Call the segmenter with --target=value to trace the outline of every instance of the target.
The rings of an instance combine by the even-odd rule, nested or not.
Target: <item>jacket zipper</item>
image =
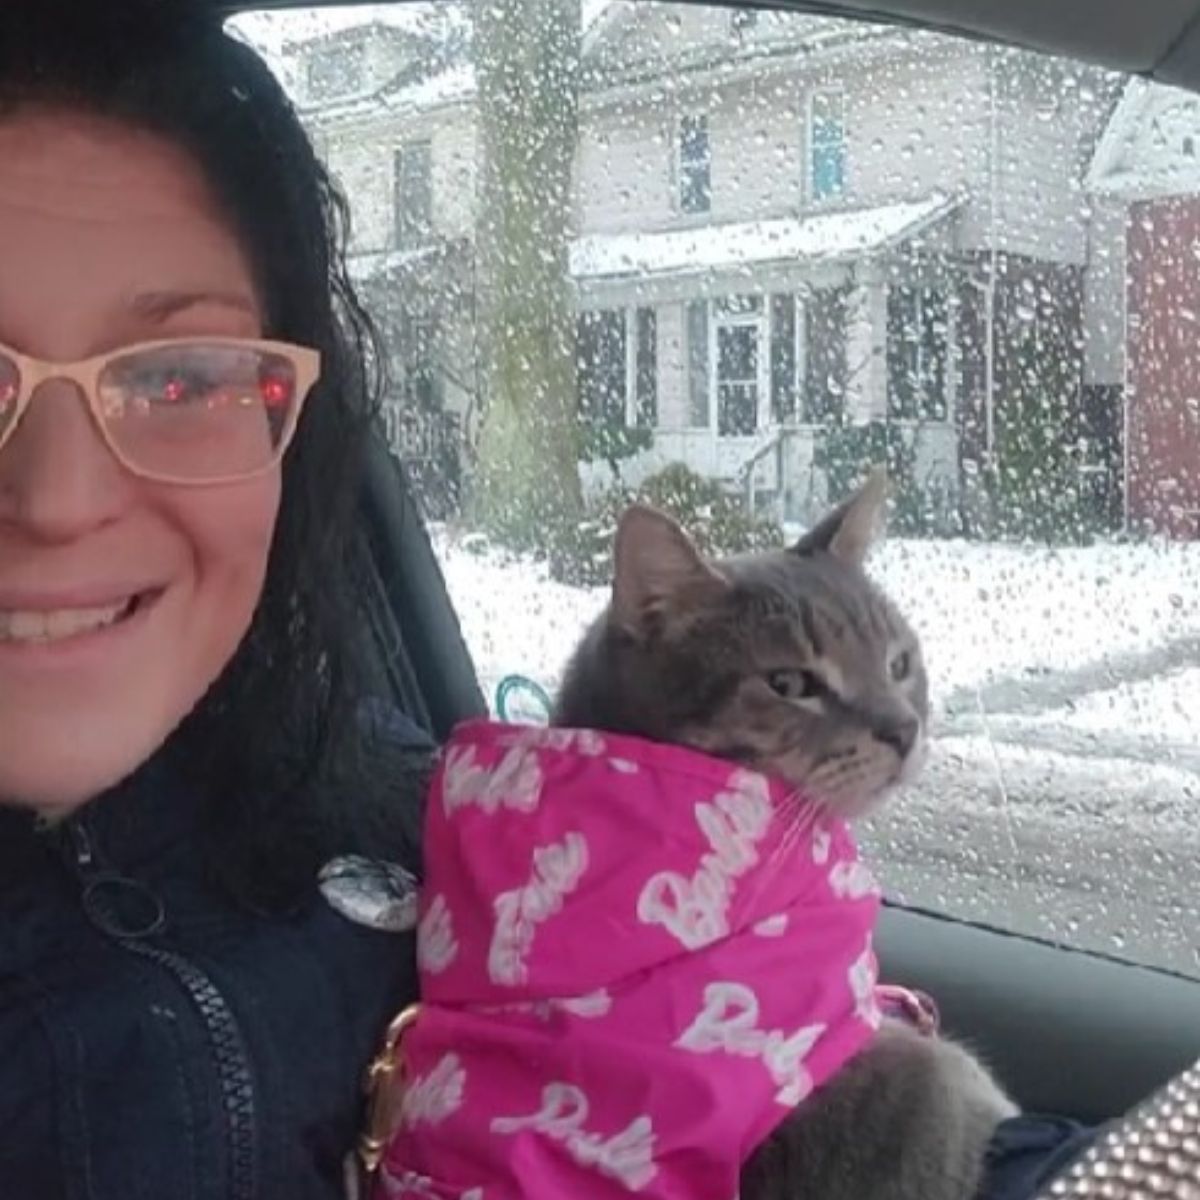
[[[256,1107],[253,1078],[242,1032],[225,997],[204,971],[182,955],[142,943],[133,936],[126,936],[92,921],[102,932],[133,955],[154,963],[172,975],[197,1009],[205,1029],[216,1069],[228,1137],[230,1200],[253,1200],[258,1195],[255,1144]],[[99,866],[88,831],[82,817],[70,821],[75,871],[84,884],[105,879],[136,882]]]

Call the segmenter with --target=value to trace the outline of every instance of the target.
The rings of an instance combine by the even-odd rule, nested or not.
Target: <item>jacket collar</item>
[[[133,869],[161,856],[165,850],[181,841],[198,836],[203,806],[196,788],[186,783],[169,750],[163,749],[123,781],[89,801],[65,819],[50,824],[28,810],[0,805],[0,884],[45,863],[46,855],[65,855],[79,863],[90,856],[91,864],[106,870]]]

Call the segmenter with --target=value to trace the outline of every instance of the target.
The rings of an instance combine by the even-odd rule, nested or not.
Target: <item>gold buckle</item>
[[[403,1095],[404,1067],[400,1054],[403,1037],[419,1015],[420,1005],[414,1004],[401,1011],[388,1026],[382,1050],[370,1064],[365,1074],[364,1087],[368,1100],[366,1129],[359,1139],[358,1154],[368,1177],[375,1173],[394,1129]]]

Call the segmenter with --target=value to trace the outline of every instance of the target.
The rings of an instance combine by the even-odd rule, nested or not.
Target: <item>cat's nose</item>
[[[874,729],[873,734],[877,740],[893,749],[901,759],[906,759],[916,743],[920,730],[920,722],[913,716],[889,722]]]

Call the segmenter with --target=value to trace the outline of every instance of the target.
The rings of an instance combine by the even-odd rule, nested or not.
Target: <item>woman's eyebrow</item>
[[[157,321],[164,321],[182,311],[199,306],[217,306],[229,308],[245,314],[257,315],[258,308],[253,297],[244,293],[225,290],[201,290],[182,291],[155,291],[138,293],[131,299],[130,308],[138,316]]]

